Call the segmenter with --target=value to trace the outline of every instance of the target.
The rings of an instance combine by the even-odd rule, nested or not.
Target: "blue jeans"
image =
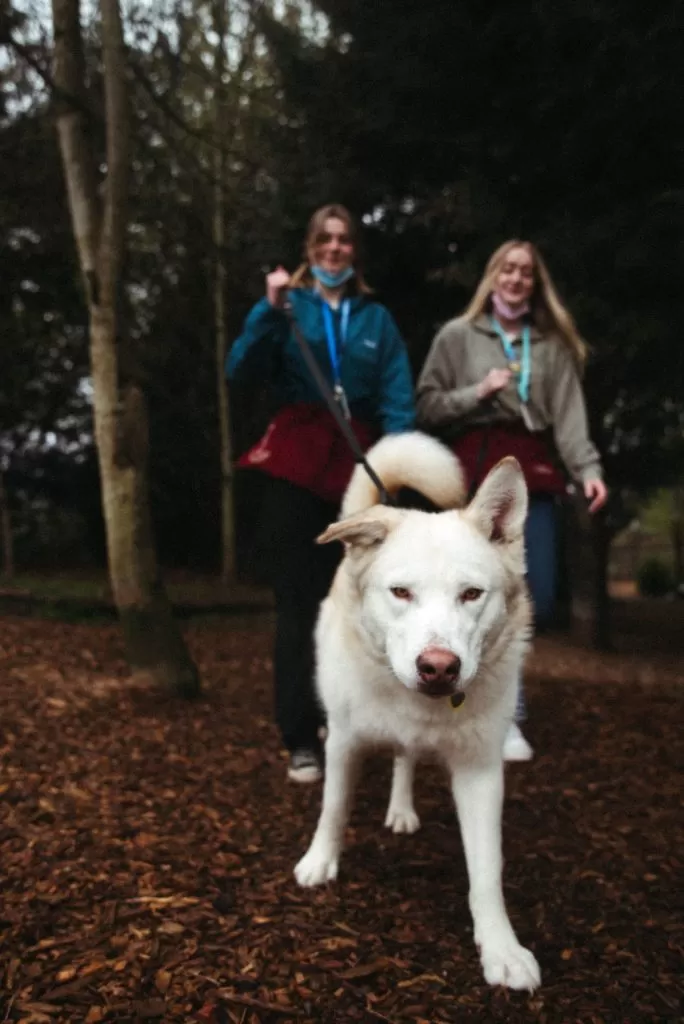
[[[537,625],[544,625],[548,623],[554,611],[557,587],[557,529],[555,500],[550,496],[532,496],[525,526],[525,542],[527,565],[527,578],[534,608],[534,620]],[[526,718],[526,705],[522,677],[518,685],[518,696],[515,714],[515,720],[519,722]]]

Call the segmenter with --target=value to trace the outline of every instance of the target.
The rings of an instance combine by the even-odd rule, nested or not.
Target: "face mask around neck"
[[[530,303],[526,300],[518,306],[511,306],[495,292],[492,292],[491,297],[492,306],[495,314],[509,320],[515,320],[527,315],[530,311]]]
[[[312,265],[310,269],[313,276],[318,282],[328,288],[336,288],[341,286],[354,277],[355,272],[353,267],[348,267],[336,273],[331,273],[316,265]]]

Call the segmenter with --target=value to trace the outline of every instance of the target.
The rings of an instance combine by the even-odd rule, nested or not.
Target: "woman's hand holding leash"
[[[266,277],[266,296],[269,303],[272,307],[279,309],[283,308],[285,300],[285,293],[290,281],[291,274],[280,264],[275,270],[269,273]]]

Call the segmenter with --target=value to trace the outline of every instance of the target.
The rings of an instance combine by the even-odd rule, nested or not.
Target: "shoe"
[[[323,775],[321,763],[320,759],[316,753],[310,750],[297,750],[291,753],[287,774],[292,781],[309,784],[318,782],[322,779]]]
[[[516,723],[512,722],[509,727],[508,731],[504,740],[503,751],[503,757],[505,761],[528,761],[532,759],[533,755],[533,749],[527,741]]]

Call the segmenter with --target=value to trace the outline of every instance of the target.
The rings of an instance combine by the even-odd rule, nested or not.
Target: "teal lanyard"
[[[529,398],[530,372],[530,338],[531,334],[529,324],[524,326],[521,334],[522,344],[521,360],[518,360],[515,350],[501,326],[496,319],[492,317],[491,324],[501,341],[510,368],[518,377],[518,394],[522,403],[526,404]]]

